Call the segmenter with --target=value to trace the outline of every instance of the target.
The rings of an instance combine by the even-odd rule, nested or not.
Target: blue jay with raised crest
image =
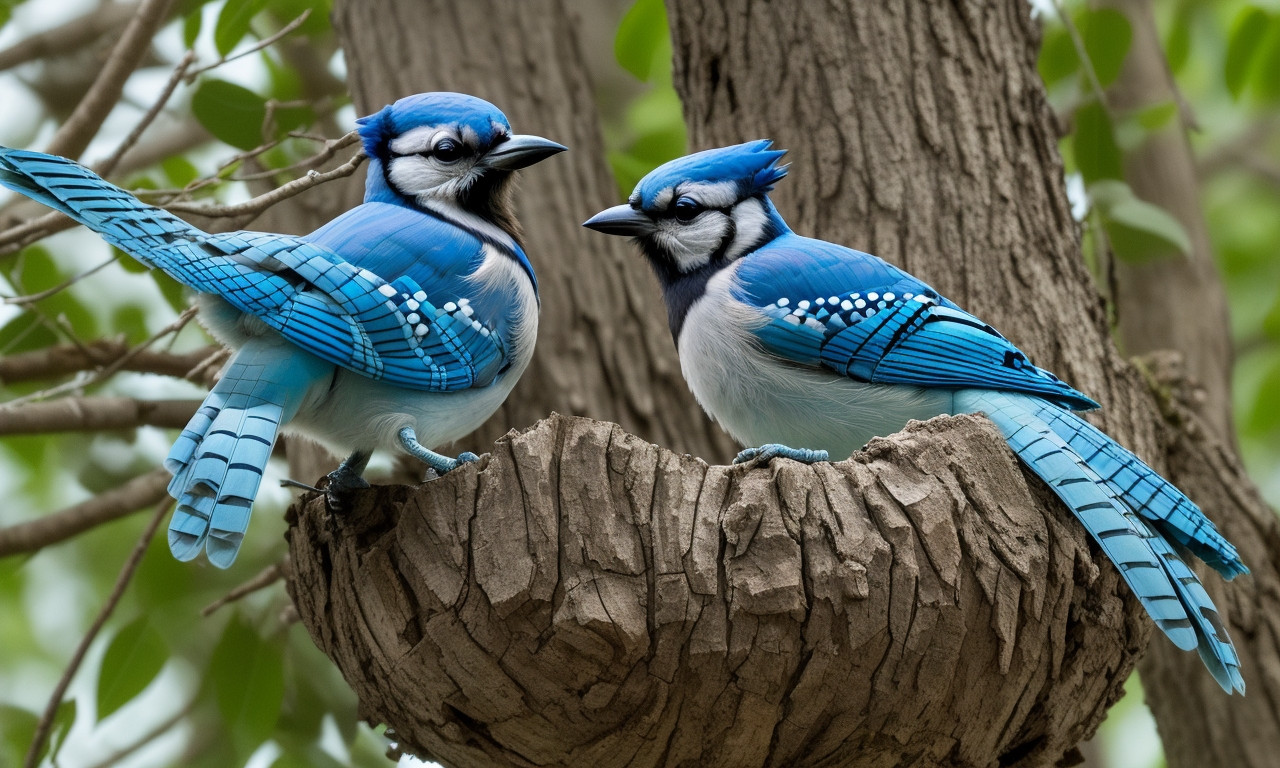
[[[1129,451],[1073,413],[1099,405],[1031,361],[1000,334],[916,278],[870,254],[792,233],[767,194],[787,172],[768,139],[691,154],[661,166],[642,179],[627,203],[602,211],[583,225],[605,233],[635,238],[661,284],[684,376],[702,407],[746,448],[735,462],[782,457],[811,462],[849,456],[874,436],[896,433],[911,419],[923,420],[942,414],[986,413],[1017,455],[1071,509],[1119,571],[1159,628],[1182,650],[1195,649],[1224,691],[1245,691],[1237,654],[1217,611],[1193,571],[1179,558],[1175,544],[1201,558],[1228,579],[1248,572],[1234,548],[1193,502]]]
[[[405,452],[443,473],[477,457],[469,452],[452,459],[430,449],[469,434],[500,406],[530,361],[537,332],[539,301],[534,271],[520,243],[520,231],[509,202],[512,173],[566,148],[545,138],[512,134],[507,118],[490,103],[468,95],[441,92],[408,96],[357,122],[369,163],[364,203],[305,236],[253,232],[207,233],[163,210],[143,203],[67,158],[0,147],[0,183],[73,218],[147,266],[161,269],[197,292],[203,322],[216,338],[236,350],[215,386],[177,440],[164,464],[173,474],[168,491],[177,501],[167,540],[175,557],[188,561],[204,550],[214,566],[230,567],[240,547],[260,481],[277,436],[283,425],[349,457],[328,478],[332,495],[368,486],[361,476],[374,449]]]

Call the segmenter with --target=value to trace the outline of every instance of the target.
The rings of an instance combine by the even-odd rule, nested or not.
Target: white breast
[[[847,457],[874,436],[891,434],[901,429],[910,419],[924,419],[953,411],[951,391],[857,382],[825,369],[790,364],[764,351],[752,333],[770,320],[764,314],[734,298],[731,292],[736,276],[736,264],[721,271],[708,282],[706,293],[691,306],[679,338],[679,355],[684,376],[702,407],[731,435],[746,447],[779,442],[796,448],[827,449],[833,460]]]

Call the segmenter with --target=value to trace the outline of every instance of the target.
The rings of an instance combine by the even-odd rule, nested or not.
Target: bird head
[[[626,204],[612,207],[584,222],[584,226],[604,233],[635,237],[665,288],[686,277],[711,273],[789,230],[767,197],[772,185],[786,175],[787,166],[776,165],[785,151],[770,149],[770,140],[761,140],[703,151],[665,163],[642,178]]]
[[[567,149],[560,144],[537,136],[512,134],[507,117],[491,103],[469,95],[445,92],[433,92],[404,97],[374,114],[358,119],[358,132],[371,163],[366,189],[366,201],[406,203],[444,213],[457,212],[479,216],[517,236],[515,220],[507,195],[511,173]]]

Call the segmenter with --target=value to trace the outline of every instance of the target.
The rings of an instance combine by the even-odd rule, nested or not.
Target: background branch
[[[201,400],[147,400],[123,397],[64,397],[52,401],[29,403],[17,406],[0,406],[0,435],[31,434],[65,431],[95,431],[119,429],[131,429],[146,425],[173,428],[182,428],[200,405]]]
[[[163,499],[171,474],[163,468],[158,468],[89,499],[60,511],[26,522],[0,529],[0,557],[32,553],[46,546],[64,541],[98,526],[126,516]]]

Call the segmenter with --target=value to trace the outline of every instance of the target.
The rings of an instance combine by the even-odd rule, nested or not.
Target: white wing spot
[[[419,337],[425,336],[429,331],[429,327],[425,324],[418,324],[414,330],[415,335]]]
[[[867,294],[867,299],[871,301],[875,301],[879,298],[879,294],[876,292],[871,292]]]
[[[418,310],[420,306],[419,302],[413,299],[409,299],[406,303],[407,308],[412,311]]]
[[[447,302],[443,307],[443,311],[451,313],[457,310],[457,305],[453,302]]]
[[[845,300],[840,303],[841,308],[846,311],[852,310],[854,307],[853,301]]]
[[[397,292],[394,287],[389,284],[384,284],[378,287],[378,292],[387,297],[391,297],[395,296]]]
[[[810,302],[806,300],[802,300],[798,302],[797,307],[802,310],[807,310],[810,306]]]
[[[775,302],[777,306],[782,307],[787,307],[789,304],[789,298],[780,298]]]
[[[418,290],[413,296],[413,298],[420,302],[423,302],[427,300],[427,295],[424,291]]]
[[[891,302],[895,300],[895,296],[892,292],[888,292],[883,295],[882,299],[886,302]]]
[[[465,307],[469,305],[469,299],[465,298],[460,298],[457,303],[459,307]]]
[[[416,313],[412,313],[406,317],[406,321],[411,325],[420,323],[421,317]]]
[[[865,308],[867,304],[865,300],[859,298],[854,304],[855,308],[861,309]]]

